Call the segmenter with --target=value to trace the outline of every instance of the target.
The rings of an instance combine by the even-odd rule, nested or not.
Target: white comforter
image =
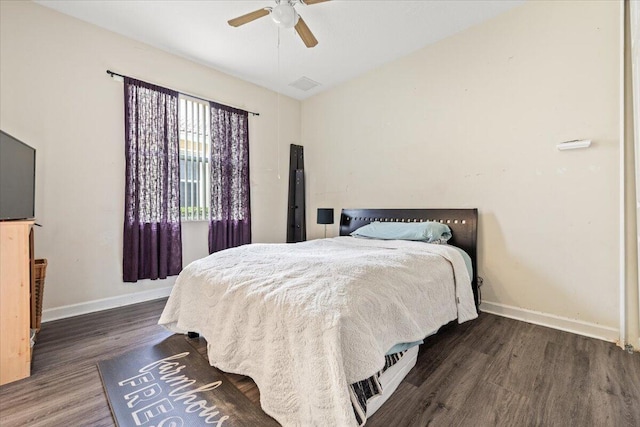
[[[177,333],[198,332],[208,341],[208,356],[211,364],[225,371],[247,375],[254,379],[259,389],[262,408],[284,426],[357,426],[348,392],[348,385],[371,376],[383,367],[385,352],[397,343],[420,340],[455,318],[462,322],[477,317],[469,276],[461,255],[451,247],[414,242],[365,240],[349,237],[339,237],[294,244],[253,244],[219,252],[192,263],[182,270],[158,323]]]

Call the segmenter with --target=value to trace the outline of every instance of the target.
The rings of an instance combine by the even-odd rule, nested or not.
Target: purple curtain
[[[178,93],[167,89],[125,77],[124,89],[125,101],[126,178],[123,265],[123,281],[135,282],[139,279],[156,279],[178,274],[182,268],[179,180]]]
[[[209,252],[211,253],[251,242],[250,199],[249,168],[249,147],[248,112],[211,102],[211,137],[212,141],[210,165],[211,169],[211,204],[209,228]]]

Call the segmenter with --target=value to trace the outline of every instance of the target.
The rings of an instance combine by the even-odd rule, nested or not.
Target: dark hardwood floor
[[[425,342],[421,349],[417,364],[387,403],[367,422],[369,426],[640,426],[640,354],[628,354],[612,344],[488,314],[482,314],[477,320],[460,325],[449,326]],[[171,334],[155,324],[166,300],[160,300],[44,324],[35,348],[32,377],[0,387],[0,426],[114,426],[96,366],[97,361],[115,356],[136,347],[158,342]],[[226,374],[229,379],[258,406],[259,392],[250,378]],[[190,340],[202,354],[206,351],[204,339]]]

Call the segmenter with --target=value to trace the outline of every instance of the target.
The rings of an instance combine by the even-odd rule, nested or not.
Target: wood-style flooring
[[[427,340],[421,349],[416,367],[408,375],[388,402],[367,422],[367,426],[617,426],[640,426],[640,354],[626,353],[612,344],[488,314],[481,314],[477,320],[460,325],[451,325]],[[97,361],[115,356],[136,347],[159,342],[171,334],[156,324],[165,302],[158,300],[44,324],[35,348],[31,377],[0,387],[0,426],[114,426],[96,366]],[[227,374],[228,378],[258,406],[259,394],[255,384],[247,377]],[[201,353],[205,352],[205,340],[197,339],[191,342]]]

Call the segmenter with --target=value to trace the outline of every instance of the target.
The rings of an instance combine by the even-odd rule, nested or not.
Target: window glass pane
[[[181,216],[182,220],[207,220],[209,215],[210,197],[209,157],[210,151],[210,111],[208,103],[181,95],[179,106],[180,154],[180,175],[181,183],[180,190]]]

